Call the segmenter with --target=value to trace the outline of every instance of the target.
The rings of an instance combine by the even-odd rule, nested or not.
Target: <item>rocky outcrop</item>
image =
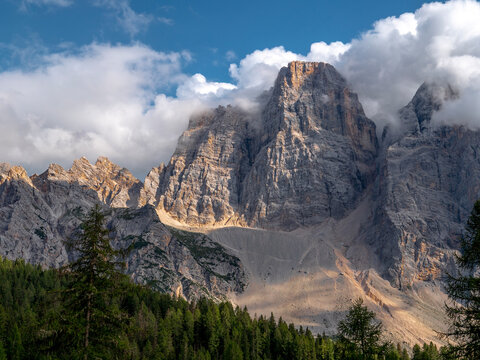
[[[86,189],[92,190],[96,192],[100,201],[112,207],[132,207],[137,206],[143,185],[140,181],[133,176],[130,171],[115,164],[105,157],[99,157],[94,165],[84,157],[74,161],[70,170],[66,171],[60,165],[54,164],[50,165],[47,171],[38,176],[33,176],[32,179],[36,188],[45,193],[51,190],[47,187],[53,183],[57,184],[62,183],[67,186],[74,183]]]
[[[177,148],[167,166],[154,169],[147,175],[145,193],[156,194],[154,203],[161,210],[165,211],[175,218],[190,225],[202,226],[212,224],[244,224],[239,213],[241,206],[239,194],[242,190],[242,180],[249,167],[250,145],[253,132],[250,115],[238,108],[229,106],[219,108],[202,114],[191,119],[188,128],[179,139]]]
[[[133,243],[134,249],[128,256],[128,272],[137,282],[149,284],[155,288],[190,298],[196,298],[207,295],[223,299],[227,293],[241,291],[247,281],[239,260],[204,235],[177,231],[162,224],[152,206],[147,205],[137,210],[136,200],[140,194],[141,184],[128,170],[123,169],[104,158],[99,158],[93,166],[86,158],[75,161],[71,169],[67,171],[58,165],[52,164],[43,174],[29,178],[24,168],[0,164],[0,255],[13,259],[22,258],[29,262],[50,267],[59,267],[66,264],[74,256],[65,248],[65,242],[79,226],[85,213],[96,203],[102,203],[107,213],[108,227],[114,230],[112,241],[114,246],[127,247]]]
[[[356,95],[349,90],[343,77],[330,65],[323,63],[292,62],[280,72],[262,114],[252,115],[236,107],[221,107],[192,119],[187,130],[181,137],[172,159],[165,168],[153,169],[147,178],[149,186],[144,193],[155,194],[155,205],[176,220],[194,226],[244,225],[288,229],[320,222],[329,217],[340,218],[355,207],[363,192],[374,178],[377,143],[374,123],[366,117]]]
[[[0,255],[50,266],[60,267],[72,258],[62,243],[78,226],[85,211],[99,201],[109,211],[108,220],[115,246],[123,247],[133,243],[135,248],[128,258],[128,271],[136,281],[150,284],[158,289],[193,298],[206,294],[219,298],[234,293],[239,304],[269,314],[272,307],[298,323],[333,332],[339,314],[334,303],[345,296],[364,296],[378,312],[394,338],[416,342],[423,333],[434,339],[436,329],[444,324],[442,274],[455,266],[453,254],[473,204],[480,196],[480,133],[461,126],[437,125],[433,119],[444,103],[460,96],[451,86],[425,83],[399,114],[400,126],[385,129],[379,146],[374,123],[366,117],[356,94],[349,90],[347,82],[332,66],[324,63],[293,62],[280,71],[273,88],[262,96],[260,111],[249,112],[238,107],[224,106],[193,116],[169,163],[152,169],[143,184],[128,171],[101,157],[92,165],[84,158],[75,161],[70,171],[53,164],[41,175],[29,177],[23,168],[0,163]],[[196,228],[196,233],[178,229]]]
[[[439,110],[444,102],[454,98],[458,95],[449,85],[441,86],[437,84],[423,84],[419,89],[410,103],[400,111],[402,126],[399,133],[387,130],[385,134],[378,178],[378,206],[372,238],[376,240],[374,246],[386,265],[388,278],[401,287],[410,286],[416,281],[436,279],[444,275],[445,270],[454,266],[453,250],[458,248],[458,240],[474,203],[480,196],[480,158],[477,153],[480,148],[480,133],[461,126],[440,126],[431,121],[435,111]]]
[[[364,191],[374,178],[377,143],[375,124],[366,117],[355,93],[351,92],[342,76],[330,64],[293,62],[281,70],[274,86],[272,96],[263,113],[263,127],[260,139],[261,146],[244,181],[244,190],[242,194],[243,213],[248,223],[268,227],[278,227],[289,229],[318,223],[329,217],[340,218],[356,207]]]

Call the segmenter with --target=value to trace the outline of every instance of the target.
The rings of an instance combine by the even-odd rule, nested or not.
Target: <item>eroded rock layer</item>
[[[115,246],[134,244],[135,249],[128,259],[128,271],[136,281],[152,284],[158,289],[191,298],[206,294],[219,298],[226,296],[256,312],[269,314],[272,308],[278,315],[319,331],[335,332],[335,326],[347,297],[363,296],[383,321],[392,339],[414,343],[424,340],[435,341],[435,334],[445,323],[442,305],[446,299],[441,280],[446,270],[452,270],[459,237],[475,200],[480,198],[480,132],[460,126],[449,126],[435,122],[435,114],[448,101],[454,101],[459,95],[451,86],[425,83],[421,86],[411,101],[399,113],[401,125],[386,129],[379,144],[374,123],[366,117],[356,94],[349,90],[347,82],[332,66],[324,63],[292,62],[280,71],[272,89],[263,96],[258,110],[247,111],[238,107],[224,106],[193,116],[169,163],[152,169],[143,184],[128,171],[101,157],[94,165],[83,158],[75,161],[70,171],[53,164],[41,175],[29,177],[23,168],[0,163],[0,255],[50,266],[60,267],[71,258],[63,243],[79,224],[84,213],[98,201],[109,211],[108,220]]]
[[[183,232],[168,228],[160,222],[157,212],[149,204],[138,209],[136,201],[142,184],[126,170],[115,165],[105,158],[99,158],[94,166],[86,158],[75,161],[71,169],[67,171],[55,163],[42,175],[29,177],[23,168],[9,165],[4,163],[0,165],[0,255],[13,259],[22,258],[29,262],[51,267],[60,267],[72,259],[64,243],[78,227],[87,211],[100,202],[107,212],[107,226],[113,230],[112,237],[114,246],[127,247],[133,243],[134,249],[128,256],[128,273],[138,282],[151,284],[154,288],[190,298],[208,295],[223,299],[228,293],[242,291],[247,281],[241,263],[225,249],[202,234]]]
[[[377,142],[374,123],[366,117],[356,95],[348,89],[345,79],[329,64],[293,62],[280,71],[268,101],[261,113],[252,115],[236,107],[221,107],[192,119],[187,130],[181,137],[176,151],[167,166],[153,170],[146,179],[151,185],[147,192],[157,194],[154,204],[178,221],[195,226],[242,225],[289,229],[317,223],[329,217],[340,218],[355,207],[363,192],[374,179]]]

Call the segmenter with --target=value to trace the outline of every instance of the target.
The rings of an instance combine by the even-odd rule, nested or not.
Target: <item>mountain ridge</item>
[[[385,323],[392,338],[414,343],[421,339],[438,342],[434,333],[446,323],[440,306],[446,298],[442,285],[442,274],[453,269],[458,238],[474,201],[480,196],[480,134],[464,127],[439,125],[432,121],[433,114],[458,94],[452,87],[430,83],[422,84],[411,102],[398,112],[402,123],[399,129],[385,128],[380,142],[377,137],[375,124],[366,117],[358,97],[334,67],[325,63],[293,62],[280,70],[273,89],[266,94],[262,112],[250,113],[238,107],[222,106],[192,117],[170,161],[152,169],[143,183],[126,170],[101,157],[92,165],[85,157],[75,161],[70,171],[53,164],[42,174],[29,177],[23,168],[0,163],[0,247],[3,256],[59,267],[71,257],[61,243],[79,223],[82,211],[100,201],[109,213],[109,226],[117,228],[112,238],[116,244],[137,244],[129,262],[129,272],[136,281],[156,284],[158,289],[191,298],[209,294],[217,298],[228,298],[259,313],[269,312],[266,305],[285,318],[321,331],[334,332],[334,325],[343,312],[333,305],[349,296],[363,296]]]

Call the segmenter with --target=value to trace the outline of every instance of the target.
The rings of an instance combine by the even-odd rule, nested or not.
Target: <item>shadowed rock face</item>
[[[364,190],[374,179],[377,142],[374,123],[366,117],[356,95],[349,90],[344,79],[332,66],[324,63],[293,62],[280,71],[268,101],[260,115],[250,115],[238,108],[221,107],[191,120],[188,130],[181,137],[176,151],[170,162],[162,171],[154,169],[145,181],[159,188],[147,190],[158,195],[154,204],[177,220],[193,226],[214,225],[244,225],[288,229],[320,222],[328,217],[340,218],[355,207]]]
[[[127,258],[128,272],[132,278],[141,283],[147,283],[159,290],[193,298],[208,295],[223,299],[226,293],[242,290],[247,280],[239,260],[227,253],[225,249],[202,234],[174,231],[161,223],[154,208],[150,204],[137,209],[137,203],[142,185],[128,170],[121,168],[102,157],[92,166],[85,157],[75,161],[70,171],[55,164],[51,165],[42,175],[29,177],[23,168],[0,163],[0,255],[13,259],[22,258],[29,262],[51,267],[61,267],[73,258],[65,246],[65,242],[79,226],[86,212],[97,203],[103,204],[107,214],[107,227],[114,229],[112,238],[114,246],[127,247],[133,243],[134,249]]]
[[[380,160],[380,169],[377,180],[378,188],[377,196],[379,201],[373,232],[374,246],[380,254],[386,265],[388,278],[400,287],[407,286],[418,280],[433,280],[442,276],[445,270],[454,266],[452,250],[458,248],[457,242],[474,203],[480,196],[480,158],[478,154],[480,147],[480,133],[461,126],[440,126],[432,123],[432,115],[441,108],[443,102],[451,100],[457,96],[451,87],[434,84],[423,84],[419,89],[410,103],[400,111],[402,130],[399,134],[384,134],[383,153]]]
[[[143,184],[128,171],[101,157],[94,165],[84,158],[75,161],[70,171],[54,164],[43,174],[29,177],[23,168],[0,163],[0,255],[58,268],[71,259],[62,242],[77,228],[85,211],[100,201],[109,212],[108,225],[115,229],[113,236],[115,246],[136,245],[128,260],[128,271],[136,281],[151,284],[158,289],[193,298],[207,293],[218,298],[234,293],[233,299],[260,313],[272,306],[300,324],[320,330],[327,319],[329,329],[334,332],[334,303],[344,296],[364,296],[393,332],[395,341],[406,339],[415,343],[428,331],[430,341],[444,321],[441,308],[445,297],[440,279],[445,270],[454,267],[453,253],[458,247],[457,241],[474,202],[480,197],[480,133],[460,126],[439,126],[432,119],[445,102],[459,96],[450,86],[423,83],[410,103],[398,112],[402,123],[397,130],[386,129],[378,146],[374,125],[365,115],[356,94],[350,91],[345,80],[332,66],[322,63],[293,62],[280,71],[273,88],[265,94],[260,111],[254,113],[230,106],[217,108],[192,117],[169,163],[152,169]],[[208,234],[186,232],[164,225],[159,217],[182,228],[195,227]],[[232,228],[222,229],[226,225],[253,227],[258,229]]]

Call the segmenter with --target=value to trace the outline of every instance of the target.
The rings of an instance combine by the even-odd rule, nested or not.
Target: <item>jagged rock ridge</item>
[[[320,222],[329,217],[340,218],[355,207],[363,192],[374,179],[376,153],[378,147],[374,123],[367,119],[355,93],[351,92],[342,76],[330,64],[293,62],[280,71],[269,100],[261,114],[251,115],[237,107],[221,107],[192,119],[168,165],[155,169],[147,176],[148,192],[157,195],[153,204],[180,222],[196,226],[242,225],[289,229]]]
[[[22,258],[29,262],[54,267],[62,266],[72,258],[63,243],[79,225],[85,213],[96,203],[102,203],[108,212],[108,226],[113,229],[114,246],[126,247],[133,243],[134,248],[127,260],[129,274],[138,282],[151,284],[155,288],[191,298],[207,295],[222,298],[229,292],[241,291],[247,282],[242,266],[237,258],[229,254],[225,249],[202,234],[173,231],[161,223],[154,208],[150,204],[137,209],[142,183],[133,177],[130,172],[110,162],[107,158],[102,157],[92,166],[85,157],[75,161],[70,170],[64,170],[60,165],[52,164],[44,174],[29,177],[23,168],[0,163],[0,254],[12,259]]]
[[[480,133],[461,126],[436,125],[432,120],[434,113],[440,109],[443,103],[456,98],[458,94],[451,86],[425,82],[418,90],[410,103],[400,111],[401,125],[400,133],[387,130],[384,134],[383,152],[379,160],[379,170],[377,185],[378,208],[372,235],[374,246],[385,261],[389,278],[399,286],[411,286],[415,281],[434,280],[443,276],[446,269],[452,270],[454,265],[453,250],[458,249],[458,241],[474,203],[480,196],[480,159],[477,153],[480,147]]]
[[[443,322],[441,277],[445,270],[454,266],[453,253],[458,246],[456,242],[474,201],[480,196],[480,133],[460,126],[438,126],[432,119],[445,101],[456,98],[459,94],[449,85],[423,84],[410,102],[399,114],[402,122],[398,129],[387,129],[378,145],[375,126],[365,115],[356,95],[337,71],[329,64],[294,62],[281,70],[259,113],[252,113],[237,107],[219,107],[192,118],[169,163],[152,169],[143,184],[123,169],[101,157],[93,166],[85,159],[78,159],[69,171],[52,164],[44,174],[29,177],[22,168],[0,163],[0,247],[2,255],[51,266],[60,266],[70,259],[61,241],[79,224],[81,213],[100,200],[110,210],[109,225],[115,228],[115,245],[135,243],[135,252],[128,258],[129,272],[137,281],[154,284],[157,288],[193,298],[206,292],[215,296],[237,293],[233,298],[260,312],[266,310],[257,304],[267,301],[262,291],[271,291],[271,307],[283,298],[288,304],[279,306],[279,315],[321,331],[324,324],[333,322],[331,305],[339,296],[363,295],[383,317],[396,338],[418,341],[422,330],[434,337],[433,329]],[[195,227],[198,232],[188,232],[165,226],[159,218],[184,228]],[[315,318],[299,316],[312,309],[318,312]],[[291,307],[292,299],[297,299],[304,309]],[[329,304],[322,303],[313,293],[328,299]],[[413,309],[417,309],[406,317],[404,308]],[[233,229],[218,229],[226,226],[239,226]],[[246,285],[245,297],[240,294]]]

